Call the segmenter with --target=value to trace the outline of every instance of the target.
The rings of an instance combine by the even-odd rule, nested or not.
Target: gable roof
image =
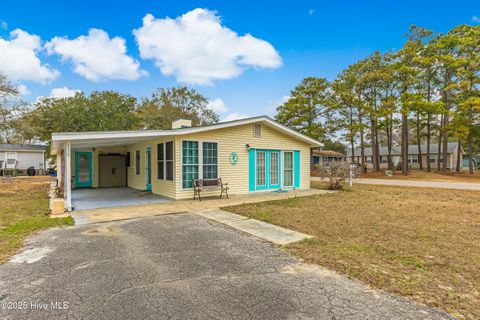
[[[318,141],[288,127],[274,120],[267,116],[258,116],[249,118],[230,121],[213,124],[204,126],[163,130],[148,130],[126,131],[101,131],[79,132],[66,132],[52,133],[52,148],[55,152],[58,143],[69,141],[74,142],[97,140],[120,139],[124,141],[138,141],[145,140],[157,137],[183,135],[203,132],[259,122],[264,123],[285,133],[295,138],[317,147],[324,145]]]
[[[408,154],[414,155],[418,155],[418,144],[410,144],[408,147]],[[458,142],[448,142],[448,153],[453,153],[458,145]],[[401,155],[401,146],[394,146],[391,151],[392,155]],[[437,154],[438,144],[430,144],[430,154]],[[388,155],[388,147],[380,147],[380,156],[384,156]],[[364,148],[365,156],[372,156],[372,147]],[[427,144],[420,144],[421,148],[422,154],[426,154]],[[355,156],[360,156],[361,150],[359,146],[354,149],[355,153]],[[352,155],[351,149],[347,149],[347,155],[350,156]]]
[[[46,150],[46,146],[42,145],[24,144],[0,144],[0,151],[13,151],[11,152],[18,151],[26,151],[43,152]]]

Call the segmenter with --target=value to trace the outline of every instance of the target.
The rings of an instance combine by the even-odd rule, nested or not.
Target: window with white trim
[[[165,176],[164,168],[165,164],[164,145],[164,143],[161,143],[157,144],[157,178],[160,180],[164,180]]]
[[[6,152],[5,159],[6,157],[6,164],[8,168],[12,167],[15,163],[17,159],[17,153],[15,152]]]
[[[174,167],[173,163],[174,161],[174,146],[173,141],[170,141],[165,143],[165,159],[166,171],[165,176],[166,180],[168,180],[173,181],[173,177]]]
[[[198,141],[182,141],[182,188],[193,188],[193,183],[194,179],[199,179],[199,155],[198,157],[199,151],[199,145]]]
[[[256,176],[257,182],[257,186],[265,186],[266,184],[266,152],[264,151],[257,151],[257,157],[256,170],[257,174]]]
[[[211,179],[218,178],[218,144],[214,142],[202,142],[203,155],[202,159],[203,179]]]
[[[192,141],[182,141],[182,188],[186,189],[193,188],[193,180],[201,178],[202,179],[211,179],[218,178],[219,173],[218,166],[218,143],[214,142]]]
[[[289,187],[293,186],[293,177],[294,173],[293,160],[293,152],[289,151],[290,152],[284,152],[284,185],[285,187]]]

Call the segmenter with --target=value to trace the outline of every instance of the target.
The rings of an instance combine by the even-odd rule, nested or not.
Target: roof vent
[[[192,126],[192,121],[187,119],[178,119],[172,122],[172,129],[175,129],[188,128]]]

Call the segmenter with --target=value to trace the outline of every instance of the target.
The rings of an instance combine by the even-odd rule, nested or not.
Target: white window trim
[[[269,162],[270,160],[269,167],[270,170],[269,175],[269,185],[271,185],[272,184],[272,180],[271,169],[272,168],[271,163],[271,157],[272,153],[276,153],[278,155],[277,162],[277,167],[280,165],[281,161],[280,156],[281,158],[281,151],[279,150],[270,150],[270,155]],[[279,182],[280,176],[280,172],[278,172],[277,177],[277,183],[276,183],[272,185],[278,185],[280,181]]]
[[[141,153],[139,149],[135,149],[134,157],[135,161],[134,166],[134,175],[137,176],[141,176]],[[138,174],[137,173],[137,152],[139,153],[139,157],[138,162],[139,167]]]
[[[183,165],[184,167],[183,158],[183,141],[189,141],[198,142],[198,175],[199,179],[203,179],[203,142],[210,143],[217,143],[217,177],[221,178],[220,169],[220,143],[215,140],[208,140],[182,139],[180,142],[180,159],[181,157],[180,166],[180,175],[179,179],[182,190],[193,190],[193,188],[183,188]]]
[[[282,176],[281,183],[281,188],[295,188],[295,159],[294,150],[282,150],[281,153],[281,178]],[[284,154],[286,153],[292,153],[292,185],[290,186],[285,186],[285,180],[284,171],[285,166],[284,165],[285,163],[284,158]]]
[[[166,182],[170,181],[171,182],[175,181],[175,165],[174,167],[175,160],[175,144],[174,140],[168,140],[161,142],[157,143],[157,154],[158,152],[158,146],[159,144],[163,144],[163,159],[162,161],[164,165],[163,166],[163,179],[158,178],[158,171],[157,174],[156,180],[158,180]],[[167,160],[166,155],[166,145],[168,142],[172,142],[172,160]],[[172,180],[167,179],[167,165],[166,167],[167,162],[172,162],[173,174]],[[158,164],[161,160],[158,160],[158,153],[157,155],[157,161],[156,159],[157,167],[157,171],[158,169]]]
[[[266,164],[267,159],[266,154],[266,149],[256,149],[255,152],[255,189],[257,189],[257,187],[266,187],[267,185]],[[265,178],[265,184],[263,185],[259,185],[257,184],[258,180],[257,173],[258,164],[257,162],[258,158],[257,153],[259,152],[263,152],[265,155],[265,159],[264,157],[265,163],[265,175],[264,180]]]
[[[171,182],[175,181],[175,144],[174,140],[169,140],[164,142],[163,141],[164,147],[164,181],[171,181]],[[166,146],[168,142],[171,142],[172,144],[172,159],[170,160],[168,160],[166,156],[167,146]],[[172,162],[172,168],[173,172],[172,173],[172,179],[167,179],[167,162]]]

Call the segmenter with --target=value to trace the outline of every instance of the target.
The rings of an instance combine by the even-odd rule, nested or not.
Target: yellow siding
[[[146,142],[118,148],[107,148],[95,149],[93,156],[93,186],[98,188],[98,154],[112,152],[125,154],[130,151],[130,166],[127,170],[128,186],[140,190],[146,190],[145,151],[149,145],[152,149],[152,192],[169,198],[182,199],[193,197],[193,189],[182,189],[181,172],[181,148],[183,140],[218,142],[219,159],[219,176],[224,182],[228,182],[230,189],[230,194],[244,194],[249,192],[249,161],[246,143],[252,148],[259,148],[285,150],[300,150],[300,189],[308,189],[310,185],[310,145],[294,138],[275,128],[262,123],[262,136],[258,138],[253,136],[253,124],[248,124],[239,126],[208,131],[200,133],[153,139]],[[174,181],[157,180],[157,144],[174,140]],[[135,175],[135,151],[140,150],[140,175]],[[230,155],[233,151],[238,154],[238,162],[235,166],[230,163]],[[213,195],[219,195],[219,189],[202,193],[206,196]],[[74,159],[72,155],[72,171],[74,167]],[[89,151],[84,149],[81,151]]]
[[[193,190],[189,189],[182,189],[181,176],[181,145],[182,140],[192,140],[218,142],[219,158],[219,177],[221,177],[223,182],[228,182],[231,194],[244,194],[249,192],[249,165],[248,152],[245,144],[249,144],[251,148],[261,148],[287,150],[300,150],[300,189],[308,189],[310,186],[310,149],[309,145],[278,130],[262,124],[262,135],[259,139],[253,136],[253,124],[245,125],[187,135],[177,136],[175,141],[176,157],[176,176],[179,177],[176,181],[176,187],[177,191],[176,198],[181,199],[193,197]],[[235,151],[238,155],[238,163],[235,165],[230,164],[230,153]],[[214,191],[205,192],[205,195],[218,195],[220,191]]]
[[[176,193],[175,184],[176,175],[174,170],[174,181],[164,180],[157,180],[157,144],[164,142],[173,141],[172,136],[167,138],[160,138],[148,141],[144,143],[132,145],[127,147],[127,151],[130,152],[130,166],[127,171],[127,176],[128,186],[140,190],[146,190],[146,148],[150,146],[152,149],[152,192],[170,198],[175,198]],[[140,150],[140,175],[135,175],[135,156],[136,150]]]

